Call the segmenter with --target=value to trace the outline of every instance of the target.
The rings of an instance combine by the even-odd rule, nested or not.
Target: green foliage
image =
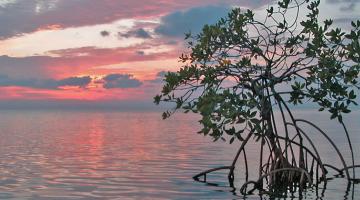
[[[231,11],[226,18],[221,18],[217,24],[204,26],[202,32],[195,36],[188,34],[190,53],[181,55],[180,60],[184,66],[177,72],[170,72],[165,77],[165,84],[160,95],[154,98],[156,105],[163,101],[176,103],[175,109],[164,112],[163,117],[167,119],[176,109],[182,109],[186,112],[200,113],[202,117],[200,123],[204,126],[199,133],[212,136],[214,140],[230,138],[230,144],[236,139],[242,140],[242,133],[246,131],[254,132],[257,136],[266,135],[271,126],[268,116],[273,107],[282,103],[298,105],[311,101],[316,103],[321,111],[326,110],[331,113],[331,119],[336,118],[342,123],[342,113],[349,113],[351,104],[356,104],[356,91],[359,87],[358,79],[360,70],[360,21],[351,22],[352,29],[347,32],[338,28],[333,28],[331,19],[320,22],[318,18],[320,1],[305,0],[301,2],[293,0],[280,0],[276,7],[268,7],[266,19],[262,21],[257,19],[253,11],[236,8]],[[286,16],[306,6],[307,10],[306,19],[300,20],[298,16],[291,18]]]

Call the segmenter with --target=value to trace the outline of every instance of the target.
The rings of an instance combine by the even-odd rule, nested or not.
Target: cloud
[[[102,111],[107,110],[112,111],[116,110],[121,111],[142,111],[146,110],[161,111],[165,110],[164,105],[157,106],[153,103],[151,99],[139,100],[133,100],[135,99],[127,100],[109,100],[85,101],[82,99],[77,100],[69,99],[64,100],[50,99],[38,99],[26,100],[22,99],[18,100],[4,100],[0,99],[0,109],[7,109],[30,110],[34,109],[36,110],[49,109],[74,110],[100,110]]]
[[[84,88],[89,85],[92,80],[91,77],[87,76],[83,76],[85,77],[71,77],[67,78],[57,81],[58,87],[61,86],[76,86],[82,88]]]
[[[123,37],[127,38],[134,37],[138,38],[147,39],[152,38],[150,34],[144,29],[142,28],[138,28],[140,29],[133,30],[126,33],[118,33],[119,37]]]
[[[135,52],[139,55],[145,55],[145,52],[143,51],[137,51]]]
[[[163,76],[164,78],[166,74],[170,72],[167,71],[162,71],[158,72],[156,76],[159,77],[163,78]]]
[[[223,0],[184,0],[180,3],[176,0],[144,0],[122,1],[105,0],[101,1],[97,0],[18,0],[0,7],[0,22],[1,26],[0,33],[0,39],[8,38],[16,35],[20,35],[25,33],[29,33],[55,25],[62,28],[73,27],[86,26],[109,23],[120,19],[143,18],[157,17],[179,9],[186,9],[195,6],[205,5],[217,3],[224,3]],[[229,4],[239,1],[237,0],[229,0]]]
[[[143,83],[137,79],[133,78],[133,76],[129,74],[109,74],[102,79],[103,85],[103,87],[107,89],[120,88],[135,88],[140,87]]]
[[[148,81],[151,83],[163,83],[164,81],[165,75],[169,72],[167,71],[161,71],[157,73],[155,79]]]
[[[360,3],[360,0],[329,0],[325,1],[329,4],[333,4],[338,5],[340,4],[342,6],[336,6],[339,7],[340,11],[344,12],[355,11],[355,9],[358,3]]]
[[[165,43],[168,45],[177,45],[178,43],[179,42],[175,40],[171,40]]]
[[[2,74],[18,78],[36,78],[36,79],[45,77],[56,78],[60,78],[67,77],[88,72],[98,66],[110,65],[133,62],[140,62],[162,60],[172,58],[176,59],[178,57],[179,53],[175,51],[145,53],[144,51],[151,47],[159,49],[162,48],[156,44],[151,43],[127,48],[103,49],[104,48],[87,47],[52,51],[47,53],[55,57],[47,56],[15,57],[0,56],[0,74]]]
[[[184,36],[184,34],[190,31],[193,33],[198,33],[202,28],[206,24],[213,24],[217,22],[221,17],[225,17],[230,10],[230,7],[222,6],[207,6],[201,7],[192,8],[188,10],[184,11],[178,11],[165,16],[161,18],[161,23],[155,30],[156,33],[167,36]]]
[[[327,0],[328,3],[360,3],[360,0]]]
[[[337,18],[333,19],[333,22],[335,26],[333,27],[338,27],[346,30],[350,30],[354,27],[351,26],[351,22],[354,21],[358,20],[358,18],[351,18],[353,17],[348,18],[344,17],[346,18]]]
[[[358,20],[358,18],[353,17],[355,18],[337,18],[333,19],[333,22],[336,24],[341,25],[341,24],[345,25],[349,25],[350,27],[351,22],[354,21]]]
[[[151,38],[151,35],[146,31],[142,28],[139,29],[135,31],[135,36],[141,38]]]
[[[12,86],[25,87],[41,89],[47,89],[56,90],[62,88],[60,87],[68,86],[72,86],[81,88],[85,88],[90,84],[92,80],[91,77],[87,76],[81,77],[71,77],[63,79],[58,80],[52,79],[15,79],[5,75],[0,75],[0,87],[7,87]]]
[[[105,30],[103,31],[101,31],[100,34],[101,36],[106,37],[110,35],[110,32]]]

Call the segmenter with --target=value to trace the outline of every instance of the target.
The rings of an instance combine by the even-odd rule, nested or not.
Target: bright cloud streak
[[[32,33],[23,35],[23,36],[11,38],[0,42],[0,54],[16,57],[24,57],[38,55],[48,55],[55,56],[48,53],[50,51],[74,48],[88,47],[88,46],[100,48],[115,48],[132,46],[143,43],[145,39],[137,38],[128,38],[118,37],[118,33],[124,33],[128,31],[138,23],[147,22],[145,21],[129,19],[125,19],[123,20],[119,20],[113,23],[109,24],[71,28],[50,30],[42,30]],[[101,35],[101,31],[106,31],[110,34],[107,38]]]

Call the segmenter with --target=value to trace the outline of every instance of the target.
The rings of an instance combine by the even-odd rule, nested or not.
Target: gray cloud
[[[161,71],[157,73],[157,77],[162,77],[162,78],[168,73],[170,72],[167,71]]]
[[[351,11],[355,11],[355,9],[358,3],[360,3],[360,0],[327,0],[326,2],[330,4],[337,4],[340,10],[341,11],[346,12]]]
[[[355,3],[351,3],[346,6],[340,8],[341,11],[354,11],[355,9],[356,4]]]
[[[142,28],[139,29],[135,31],[135,36],[141,38],[151,38],[151,35],[146,31]]]
[[[141,55],[145,55],[145,52],[143,51],[136,51],[136,54]]]
[[[152,38],[150,34],[144,29],[142,28],[138,28],[140,29],[133,30],[126,33],[119,33],[119,37],[123,37],[127,38],[132,37],[142,38],[145,39]]]
[[[100,34],[101,36],[106,37],[110,35],[110,32],[105,30],[103,31],[101,31]]]
[[[89,76],[84,76],[82,77],[71,77],[67,78],[57,81],[58,87],[61,86],[77,86],[83,88],[87,87],[90,83],[92,80],[93,79]]]
[[[86,26],[91,25],[109,23],[119,19],[132,18],[144,18],[159,15],[181,9],[186,9],[192,6],[199,6],[219,3],[229,5],[235,5],[248,6],[252,8],[256,8],[269,2],[271,0],[227,0],[226,2],[222,0],[182,0],[180,4],[178,0],[147,0],[125,1],[116,1],[106,0],[102,1],[96,0],[18,0],[0,7],[0,22],[1,26],[0,33],[0,39],[2,39],[25,33],[29,33],[51,25],[58,25],[63,28],[70,27]],[[212,15],[217,15],[217,10],[204,18],[212,17]]]
[[[107,49],[102,48],[88,47],[69,49],[65,49],[47,52],[52,55],[56,55],[56,57],[46,56],[16,57],[0,56],[0,73],[11,77],[22,78],[39,78],[59,76],[64,77],[68,77],[69,73],[78,74],[96,66],[107,65],[125,62],[156,60],[167,58],[176,58],[179,54],[174,51],[146,54],[145,55],[141,52],[151,47],[155,48],[160,44],[156,43],[149,44],[143,44],[135,46],[123,48]]]
[[[0,87],[13,86],[25,87],[41,89],[49,89],[56,90],[64,86],[75,86],[81,88],[85,88],[89,85],[92,80],[91,77],[87,76],[81,77],[71,77],[59,80],[51,79],[43,79],[45,80],[39,79],[15,79],[5,75],[0,75]]]
[[[74,27],[107,23],[123,18],[129,18],[141,15],[148,15],[155,14],[157,9],[149,10],[142,10],[141,3],[136,1],[109,1],[87,0],[78,0],[74,1],[70,0],[19,0],[6,5],[0,8],[0,22],[1,26],[0,33],[0,39],[3,39],[35,31],[40,28],[45,28],[48,26],[56,24],[63,28],[70,27]],[[158,3],[154,2],[154,6],[158,6],[165,3]],[[163,8],[161,12],[165,12]]]
[[[165,75],[169,72],[167,71],[161,71],[159,72],[158,72],[155,79],[150,81],[152,83],[163,83]]]
[[[184,34],[190,31],[193,33],[198,33],[202,28],[206,24],[213,24],[217,22],[220,18],[226,16],[229,11],[230,11],[230,7],[220,6],[208,6],[204,7],[198,7],[194,8],[184,11],[180,11],[172,13],[161,18],[161,23],[155,30],[156,33],[168,36],[184,36]]]
[[[327,0],[327,3],[359,3],[360,1],[360,0]]]
[[[194,0],[184,0],[182,4],[176,3],[172,0],[165,1],[151,0],[121,1],[117,1],[81,0],[18,0],[0,7],[0,22],[1,26],[0,33],[0,39],[2,39],[18,35],[35,31],[39,28],[43,28],[47,26],[57,24],[64,28],[108,23],[120,19],[147,16],[154,16],[179,8],[189,7]],[[196,4],[207,2],[204,0],[197,0]],[[218,0],[210,0],[214,2]]]
[[[142,85],[143,83],[137,79],[133,78],[133,76],[129,74],[109,74],[102,79],[103,85],[103,87],[107,89],[120,88],[136,88]]]
[[[176,45],[179,43],[175,40],[171,40],[165,43],[168,45]]]
[[[340,28],[348,30],[352,29],[351,22],[354,21],[358,20],[358,18],[337,18],[333,19],[333,22],[336,27],[340,27]]]

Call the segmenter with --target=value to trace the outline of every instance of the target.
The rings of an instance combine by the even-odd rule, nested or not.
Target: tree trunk
[[[287,168],[291,168],[295,167],[289,162],[288,158],[284,156],[283,151],[280,145],[280,143],[277,139],[277,134],[272,124],[276,122],[275,121],[272,116],[271,111],[272,110],[270,101],[267,100],[263,109],[262,117],[265,122],[266,129],[265,136],[268,140],[271,146],[274,156],[274,160],[271,164],[270,171],[278,169]],[[270,185],[274,186],[289,185],[300,180],[301,174],[295,171],[288,172],[286,171],[281,171],[270,176]],[[300,149],[300,160],[299,164],[303,162],[303,154]]]

